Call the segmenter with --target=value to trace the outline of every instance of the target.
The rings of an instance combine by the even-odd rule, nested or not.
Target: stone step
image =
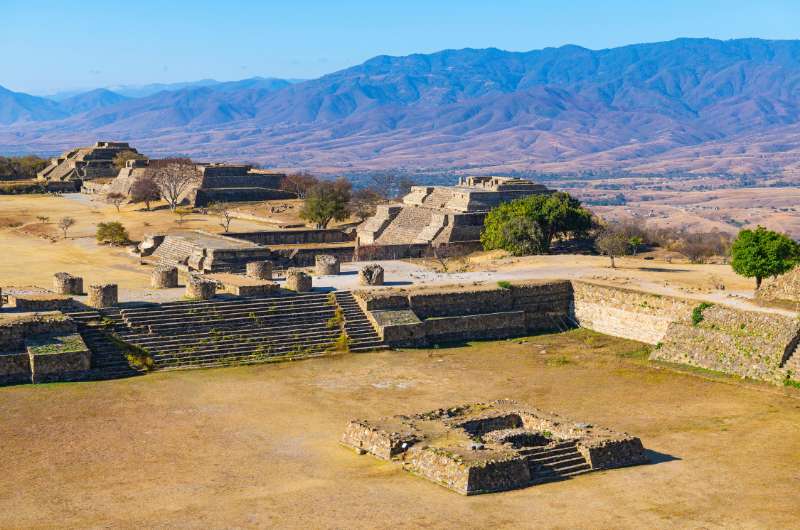
[[[263,337],[243,340],[238,340],[234,338],[209,344],[196,342],[149,343],[135,342],[137,346],[147,349],[150,354],[154,356],[170,353],[181,353],[190,349],[196,351],[222,350],[240,347],[249,348],[255,348],[259,346],[280,347],[294,347],[298,345],[310,345],[322,343],[327,344],[333,343],[340,337],[337,332],[326,335],[319,334],[314,336],[308,335],[299,339]],[[354,343],[364,340],[376,340],[373,336],[364,334],[349,338]]]
[[[156,361],[156,369],[160,371],[201,365],[206,366],[213,363],[222,366],[248,359],[248,364],[268,362],[272,357],[283,357],[291,353],[291,349],[285,351],[266,354],[261,354],[250,351],[243,353],[238,351],[219,354],[192,355],[184,358],[177,357],[161,359]],[[379,342],[375,344],[364,344],[349,349],[355,353],[386,349],[385,344]],[[327,350],[321,349],[310,352],[305,352],[300,358],[310,358],[322,356],[328,354]]]

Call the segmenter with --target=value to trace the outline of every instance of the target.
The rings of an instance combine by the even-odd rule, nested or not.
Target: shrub
[[[693,325],[696,326],[701,322],[702,322],[704,318],[703,314],[704,310],[713,306],[713,304],[706,302],[702,302],[692,310],[692,314],[691,316]]]
[[[100,223],[97,225],[96,240],[100,243],[105,244],[109,244],[117,246],[125,245],[130,242],[129,236],[124,226],[118,222],[109,222],[107,223]]]
[[[500,288],[505,289],[511,289],[512,285],[509,281],[503,280],[497,282],[497,284]]]

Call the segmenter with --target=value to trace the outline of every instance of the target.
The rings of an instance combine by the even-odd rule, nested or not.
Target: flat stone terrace
[[[334,294],[316,293],[260,297],[222,299],[209,301],[185,301],[135,307],[107,309],[70,314],[79,324],[79,331],[95,354],[97,364],[107,368],[112,373],[119,371],[130,373],[125,353],[150,357],[153,370],[165,370],[250,364],[286,359],[315,357],[341,351],[361,352],[387,348],[349,292],[343,291]]]
[[[405,469],[462,494],[468,495],[501,491],[565,479],[595,470],[642,464],[648,462],[640,438],[584,423],[580,423],[509,400],[500,400],[487,403],[475,403],[408,416],[396,416],[374,420],[354,420],[349,423],[341,441],[361,454],[370,453],[377,457],[401,464]]]

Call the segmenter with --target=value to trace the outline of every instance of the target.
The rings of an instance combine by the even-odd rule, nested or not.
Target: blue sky
[[[449,48],[490,47],[521,51],[572,43],[595,49],[684,37],[800,39],[800,0],[645,0],[631,1],[613,0],[509,1],[497,0],[405,0],[401,2],[340,0],[320,1],[171,0],[77,1],[0,0],[0,86],[41,95],[60,90],[126,84],[187,81],[205,78],[232,80],[256,76],[292,78],[310,78],[353,65],[379,54],[401,55],[431,52]]]

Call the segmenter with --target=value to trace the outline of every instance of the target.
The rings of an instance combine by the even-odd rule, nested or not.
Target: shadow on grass
[[[649,465],[655,465],[667,462],[683,460],[680,458],[672,455],[649,449],[645,449],[645,454],[649,460]]]
[[[687,269],[676,269],[657,267],[637,267],[637,270],[648,272],[663,272],[672,273],[687,272],[691,272]]]

